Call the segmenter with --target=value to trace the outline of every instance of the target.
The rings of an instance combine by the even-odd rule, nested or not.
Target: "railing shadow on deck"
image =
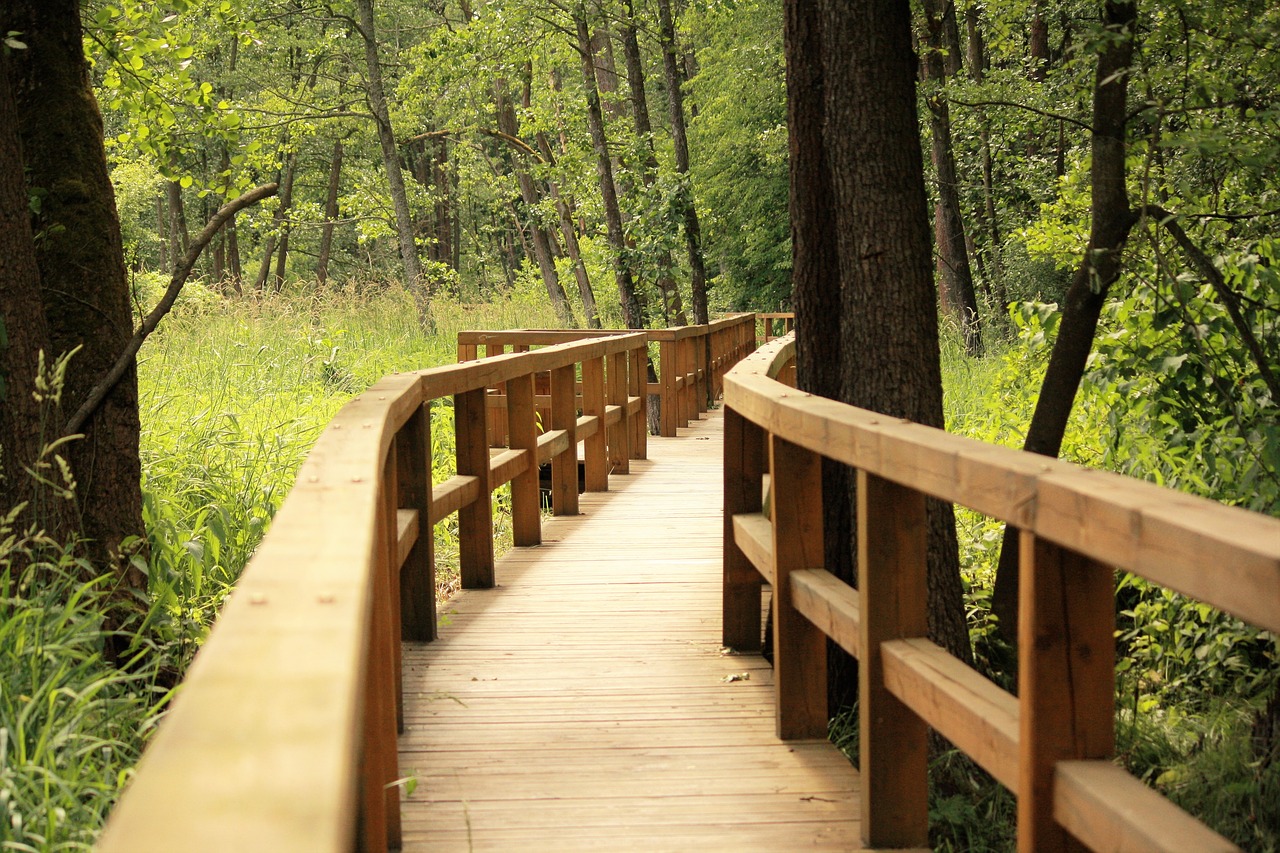
[[[102,853],[387,850],[401,844],[396,737],[402,726],[400,640],[432,640],[436,634],[433,524],[458,512],[461,585],[478,589],[494,586],[492,491],[510,482],[514,545],[536,545],[541,539],[538,464],[551,462],[553,513],[576,514],[578,499],[578,443],[582,443],[586,489],[607,491],[609,473],[622,473],[647,451],[643,412],[650,342],[657,342],[664,364],[660,393],[671,395],[672,428],[697,417],[731,365],[755,348],[755,315],[742,313],[708,325],[645,332],[547,333],[511,342],[521,348],[551,344],[540,349],[384,378],[345,406],[318,439],[270,530],[226,605],[97,844]],[[432,485],[431,403],[451,398],[454,412],[457,474]],[[501,407],[501,452],[490,412],[495,402]],[[473,344],[460,344],[460,357],[475,356]]]
[[[742,650],[760,648],[761,583],[772,583],[778,735],[784,739],[826,735],[827,637],[859,659],[863,834],[869,848],[919,847],[927,844],[926,726],[937,729],[1018,796],[1018,849],[1024,853],[1071,849],[1079,841],[1096,850],[1224,851],[1238,849],[1114,764],[1114,570],[1130,571],[1273,632],[1280,631],[1280,521],[1114,474],[990,445],[796,391],[783,380],[794,367],[794,337],[769,343],[732,370],[725,379],[724,644]],[[1021,597],[1019,697],[1011,696],[926,638],[925,496],[963,505],[1021,529]],[[821,474],[823,457],[857,469],[858,581],[856,590],[823,569]],[[764,483],[771,491],[771,512],[762,512]]]

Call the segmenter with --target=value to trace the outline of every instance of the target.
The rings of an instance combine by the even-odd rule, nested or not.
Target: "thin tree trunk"
[[[642,141],[644,156],[641,172],[646,191],[651,191],[656,181],[658,163],[653,147],[652,128],[648,109],[642,58],[634,18],[633,0],[626,0],[625,7],[627,18],[621,31],[631,99],[633,123],[638,140]],[[663,302],[664,320],[667,325],[687,325],[688,321],[674,274],[674,265],[670,251],[664,248],[658,252],[658,272],[656,283]]]
[[[599,93],[597,89],[590,35],[584,5],[579,5],[575,18],[587,106],[587,117],[597,162],[597,171],[605,214],[608,239],[624,323],[629,328],[640,329],[645,327],[643,304],[639,297],[631,268],[626,256],[627,249],[604,125]]]
[[[316,270],[317,285],[323,287],[327,282],[330,257],[336,220],[338,216],[338,197],[343,156],[343,145],[341,139],[334,142],[325,207],[325,220],[322,231]]]
[[[1059,329],[1024,444],[1025,451],[1057,457],[1092,346],[1102,307],[1121,270],[1121,251],[1137,218],[1127,199],[1125,153],[1126,100],[1134,40],[1136,6],[1119,0],[1108,0],[1104,7],[1104,22],[1114,36],[1098,56],[1092,107],[1091,232],[1089,243],[1065,297]],[[1019,537],[1016,528],[1006,527],[991,605],[1009,642],[1017,642]]]
[[[167,198],[168,194],[167,187],[155,200],[155,205],[157,233],[160,237],[158,252],[158,267],[165,272],[171,269],[170,256],[170,239],[172,232],[168,210]]]
[[[660,39],[662,46],[664,75],[667,92],[676,169],[682,179],[676,203],[682,215],[691,275],[691,291],[695,323],[704,324],[709,321],[705,265],[701,245],[700,224],[689,181],[690,166],[682,86],[686,80],[677,58],[675,29],[669,0],[658,0]]]
[[[243,295],[243,273],[241,265],[241,258],[238,243],[237,216],[232,216],[225,227],[226,248],[231,285],[237,295]]]
[[[976,296],[957,190],[958,180],[952,140],[950,116],[945,90],[949,58],[958,69],[960,51],[954,16],[954,5],[941,0],[927,0],[925,5],[928,33],[928,48],[925,54],[925,78],[932,88],[926,100],[930,115],[931,151],[938,185],[937,220],[938,242],[937,249],[942,281],[943,304],[961,323],[967,355],[981,356],[983,345]],[[956,36],[954,43],[947,40],[948,32]]]
[[[276,269],[272,288],[279,293],[285,282],[285,272],[291,227],[288,220],[291,212],[293,188],[297,169],[297,153],[295,149],[290,154],[280,191],[280,205],[277,211],[277,221],[279,225],[279,242],[277,250]]]
[[[165,185],[169,227],[169,256],[176,260],[184,255],[189,245],[189,234],[187,226],[181,187],[177,181],[167,181]]]
[[[519,163],[520,154],[508,155],[508,161],[515,174],[524,204],[530,247],[537,263],[550,301],[561,323],[567,328],[577,328],[578,326],[559,278],[547,236],[538,219],[537,211],[540,200],[536,185],[526,166]],[[506,79],[499,79],[495,84],[495,103],[499,130],[512,138],[518,138],[519,128],[517,116],[509,95]]]
[[[417,308],[420,326],[429,333],[435,326],[430,314],[429,294],[422,273],[415,243],[414,224],[409,206],[395,137],[390,119],[383,85],[373,13],[373,0],[356,0],[360,34],[363,40],[366,66],[366,93],[371,111],[376,123],[390,192],[395,213],[396,230],[406,277],[405,286],[413,297]]]

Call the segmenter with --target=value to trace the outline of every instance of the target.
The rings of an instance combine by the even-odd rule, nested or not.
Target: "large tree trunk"
[[[1048,456],[1057,456],[1088,359],[1102,309],[1112,285],[1121,273],[1121,251],[1137,218],[1129,203],[1126,187],[1125,144],[1127,73],[1132,58],[1136,13],[1136,4],[1110,0],[1104,6],[1104,21],[1115,38],[1108,40],[1097,61],[1092,111],[1091,238],[1065,297],[1057,336],[1024,444],[1025,451]],[[1005,532],[993,596],[993,609],[1007,639],[1016,643],[1018,610],[1018,531],[1010,525]]]
[[[644,156],[641,172],[645,189],[651,192],[656,180],[658,164],[653,145],[652,129],[648,108],[642,59],[631,0],[625,0],[627,18],[622,29],[622,39],[632,106],[633,123],[637,137],[642,141]],[[688,321],[674,273],[674,264],[670,252],[664,248],[659,253],[656,283],[663,302],[664,321],[666,325],[686,325]]]
[[[0,48],[0,496],[0,518],[22,503],[29,505],[19,525],[37,524],[61,539],[70,532],[72,516],[63,500],[43,501],[25,468],[33,468],[44,444],[58,436],[48,431],[62,422],[56,410],[48,411],[36,398],[40,353],[53,357],[41,297],[40,274],[31,227],[29,201],[18,131],[18,111],[9,87],[8,52]],[[53,415],[53,425],[46,424],[46,415]]]
[[[691,276],[691,290],[695,323],[704,324],[709,322],[705,265],[701,247],[700,225],[689,182],[689,155],[682,86],[685,81],[685,76],[677,58],[674,23],[669,0],[658,0],[659,32],[663,55],[664,76],[667,92],[676,168],[682,179],[677,202],[683,218]]]
[[[643,304],[638,294],[627,252],[626,243],[605,130],[599,92],[597,88],[591,41],[585,6],[579,5],[575,18],[587,106],[587,117],[597,163],[597,171],[605,214],[608,239],[624,323],[628,328],[642,329],[645,325]]]
[[[0,31],[20,33],[28,48],[10,55],[9,79],[17,106],[17,124],[29,185],[46,190],[40,212],[32,219],[32,232],[42,235],[35,246],[41,297],[52,356],[81,346],[68,371],[62,399],[64,410],[74,410],[112,365],[130,338],[132,321],[120,229],[103,147],[103,127],[84,58],[79,0],[13,0],[0,8]],[[125,586],[145,586],[145,579],[120,556],[125,539],[143,536],[137,380],[132,366],[83,429],[84,438],[65,447],[75,476],[82,533],[89,539],[89,554],[99,566],[113,566],[125,578]]]
[[[976,297],[959,200],[957,172],[952,141],[949,107],[944,90],[946,79],[959,65],[960,50],[953,5],[945,0],[926,0],[927,50],[925,56],[925,77],[931,88],[926,100],[930,115],[931,151],[938,187],[938,197],[936,214],[938,263],[944,308],[960,321],[967,353],[972,357],[981,355],[983,347]]]
[[[916,108],[915,71],[908,5],[894,0],[864,0],[851,6],[843,0],[822,0],[825,119],[825,149],[833,193],[842,300],[840,340],[841,400],[853,405],[937,427],[943,427],[942,391],[935,288],[931,269],[929,223]],[[928,604],[930,636],[962,660],[971,660],[960,579],[953,507],[933,499],[929,503]]]
[[[422,273],[416,247],[414,225],[409,205],[394,132],[391,124],[383,85],[373,13],[373,0],[356,0],[360,34],[363,40],[366,66],[366,92],[370,108],[376,124],[395,215],[395,222],[406,279],[404,284],[413,297],[417,308],[420,326],[427,332],[435,327],[430,312],[429,294]]]
[[[326,285],[336,219],[338,215],[338,197],[343,156],[343,146],[341,140],[334,142],[325,207],[325,220],[322,231],[316,270],[317,284],[322,287]]]

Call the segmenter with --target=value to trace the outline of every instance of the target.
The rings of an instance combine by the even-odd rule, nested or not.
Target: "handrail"
[[[647,382],[645,393],[658,396],[661,401],[660,436],[675,437],[678,429],[697,419],[722,392],[725,371],[757,346],[755,313],[730,314],[707,324],[645,330],[646,340],[657,345],[659,353],[656,381]],[[544,330],[523,329],[496,331],[463,331],[458,333],[458,360],[467,361],[482,357],[488,357],[511,350],[518,352],[527,351],[532,347],[632,333],[627,330]],[[490,440],[497,444],[502,442],[502,427],[499,421]]]
[[[401,725],[400,640],[435,638],[434,557],[430,524],[458,511],[462,586],[494,586],[491,491],[510,480],[515,545],[537,544],[541,538],[537,463],[551,460],[553,513],[575,514],[578,501],[577,445],[582,441],[588,490],[606,490],[609,477],[643,449],[632,441],[639,402],[636,367],[646,357],[646,335],[633,332],[384,378],[345,406],[320,436],[258,551],[225,606],[97,844],[102,853],[161,851],[378,851],[400,846],[396,734]],[[457,476],[432,486],[430,404],[451,396],[455,415]],[[487,388],[505,383],[509,448],[495,457],[489,448]],[[547,374],[549,419],[540,437],[536,426],[535,376]],[[574,389],[581,374],[581,404]]]
[[[760,332],[759,339],[762,344],[791,333],[795,326],[795,314],[791,312],[776,312],[774,313],[757,313],[756,316],[760,323]]]
[[[783,738],[826,736],[826,638],[859,657],[863,839],[869,847],[909,847],[927,844],[926,726],[937,729],[1017,795],[1019,851],[1064,850],[1068,832],[1094,849],[1217,851],[1237,848],[1111,763],[1114,749],[1114,568],[1129,571],[1210,604],[1269,631],[1280,631],[1280,521],[1114,474],[987,444],[794,390],[773,378],[795,360],[793,335],[760,349],[725,376],[724,644],[738,649],[759,649],[761,583],[772,582],[778,733]],[[1020,528],[1022,538],[1019,697],[1013,697],[926,638],[925,496],[964,505]],[[823,457],[857,469],[858,554],[857,590],[823,569],[821,473]],[[772,495],[768,518],[760,511],[766,474]]]

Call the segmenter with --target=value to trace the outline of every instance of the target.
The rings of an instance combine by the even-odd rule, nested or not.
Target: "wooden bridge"
[[[911,849],[927,846],[926,728],[936,727],[1018,796],[1019,850],[1229,850],[1236,849],[1111,763],[1114,716],[1113,567],[1137,573],[1273,631],[1280,630],[1280,522],[1137,482],[983,444],[796,392],[788,383],[795,345],[788,336],[756,351],[756,316],[739,315],[704,326],[631,333],[491,332],[462,336],[459,365],[385,378],[345,407],[321,437],[99,841],[101,851],[655,850]],[[924,496],[957,502],[1020,527],[1023,536],[1020,696],[1013,698],[924,638]],[[859,471],[859,583],[856,591],[822,569],[820,462],[825,455]],[[825,739],[827,638],[860,657],[860,774]],[[436,614],[432,525],[457,512],[463,591]],[[431,472],[432,427],[452,404],[457,471]],[[492,492],[508,482],[514,551],[495,561]],[[764,588],[775,620],[773,669],[759,657]],[[551,464],[551,519],[539,510],[538,463]],[[645,394],[662,398],[661,437],[645,430]],[[659,354],[656,378],[645,375],[652,350]],[[706,410],[723,391],[723,409]]]

